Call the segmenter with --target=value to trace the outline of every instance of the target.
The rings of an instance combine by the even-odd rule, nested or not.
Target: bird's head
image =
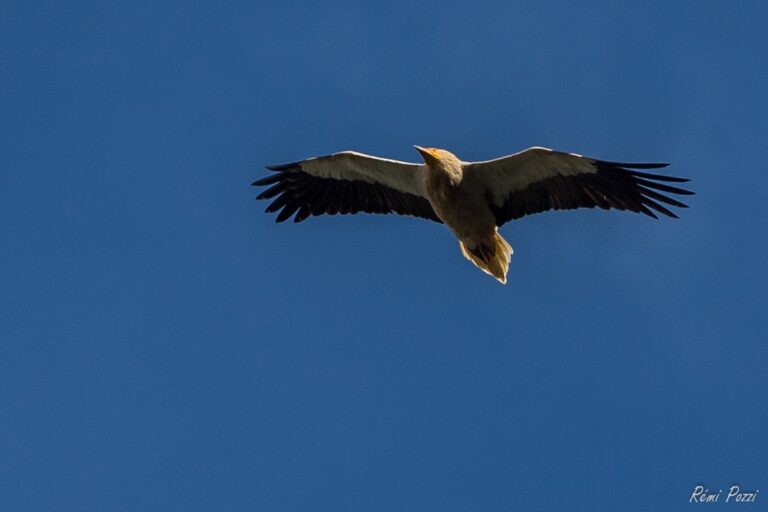
[[[458,158],[448,151],[436,148],[426,148],[418,146],[414,146],[417,151],[421,154],[424,160],[427,165],[444,165],[449,162],[459,162]]]

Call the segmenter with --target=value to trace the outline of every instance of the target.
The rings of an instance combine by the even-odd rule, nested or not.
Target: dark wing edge
[[[664,183],[686,183],[689,179],[644,172],[637,169],[660,169],[670,165],[665,163],[626,163],[597,160],[592,160],[597,169],[595,173],[571,175],[556,175],[534,183],[509,195],[501,207],[497,206],[491,200],[491,206],[499,226],[508,221],[521,218],[525,216],[550,210],[566,210],[580,208],[591,208],[612,209],[642,213],[658,220],[656,212],[672,218],[679,217],[660,203],[679,208],[687,208],[687,205],[665,194],[694,195],[692,191],[669,185]]]
[[[274,174],[252,182],[253,187],[271,186],[259,194],[256,199],[274,199],[267,207],[265,211],[269,213],[280,211],[276,219],[277,223],[283,222],[295,214],[293,219],[295,223],[302,222],[311,216],[344,214],[352,214],[363,212],[374,214],[387,214],[392,213],[423,218],[442,223],[427,199],[416,195],[400,191],[382,184],[356,180],[346,180],[316,177],[302,170],[300,161],[293,163],[267,166]]]

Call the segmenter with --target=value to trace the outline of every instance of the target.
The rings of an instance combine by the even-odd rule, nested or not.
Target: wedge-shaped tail
[[[506,240],[496,231],[493,235],[473,249],[469,249],[463,242],[459,242],[461,250],[463,255],[484,272],[494,277],[503,284],[506,284],[506,277],[513,250]]]

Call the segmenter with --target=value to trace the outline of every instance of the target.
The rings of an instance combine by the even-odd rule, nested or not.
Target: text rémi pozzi
[[[760,490],[748,491],[742,490],[739,485],[734,484],[729,489],[724,501],[727,503],[739,502],[737,503],[754,503]],[[696,485],[693,490],[689,499],[689,503],[714,503],[719,502],[722,494],[722,489],[717,492],[713,492],[701,485]]]

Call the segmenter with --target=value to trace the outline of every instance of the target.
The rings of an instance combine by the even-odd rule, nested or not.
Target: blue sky
[[[5,2],[0,6],[0,169],[0,507],[4,510],[440,510],[682,510],[697,482],[719,491],[735,483],[768,494],[768,348],[764,145],[768,137],[768,8],[764,2],[513,2],[226,2],[124,2]],[[502,231],[515,249],[507,286],[501,286],[463,259],[448,229],[423,220],[385,216],[324,217],[276,226],[249,185],[267,165],[347,149],[418,162],[413,144],[448,148],[465,160],[489,159],[536,144],[612,160],[671,161],[670,173],[691,178],[695,195],[678,221],[591,210],[539,215],[508,224]]]

